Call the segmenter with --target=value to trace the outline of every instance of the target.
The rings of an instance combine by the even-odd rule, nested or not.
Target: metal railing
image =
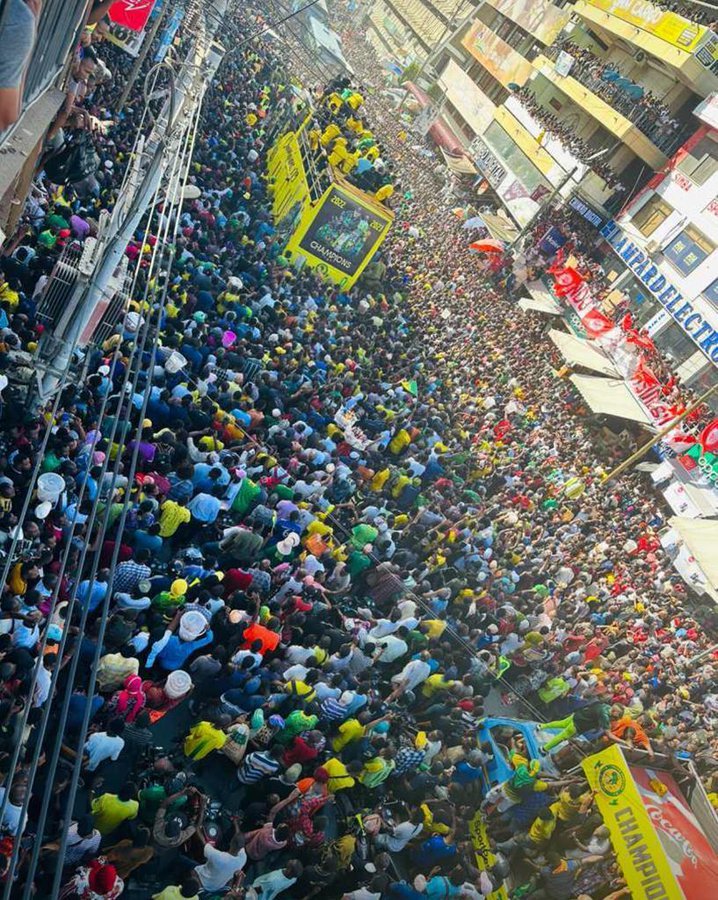
[[[682,125],[676,130],[670,122],[661,122],[658,114],[641,106],[640,101],[633,98],[618,85],[596,77],[590,70],[595,67],[574,58],[569,75],[604,101],[632,123],[657,147],[666,155],[671,156],[685,140],[687,130]],[[562,51],[561,46],[553,45],[545,48],[544,55],[554,63]]]
[[[26,71],[22,101],[21,114],[49,88],[53,85],[66,66],[70,52],[79,38],[79,30],[83,23],[87,4],[86,0],[44,0],[32,54]],[[3,25],[10,11],[10,0],[5,0],[0,7],[0,37],[3,37]],[[7,139],[17,125],[14,125],[4,131],[0,131],[0,147]]]

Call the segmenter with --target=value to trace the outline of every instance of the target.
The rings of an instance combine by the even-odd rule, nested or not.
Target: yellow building
[[[457,31],[437,61],[438,85],[444,96],[441,113],[460,137],[487,181],[519,228],[528,223],[549,195],[581,193],[582,199],[604,214],[621,206],[629,193],[642,185],[656,169],[662,168],[693,126],[692,112],[704,96],[718,89],[718,41],[705,25],[661,9],[646,0],[579,0],[575,3],[546,0],[487,0],[478,10],[474,19]]]

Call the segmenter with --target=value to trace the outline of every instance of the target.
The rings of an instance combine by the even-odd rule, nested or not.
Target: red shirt
[[[252,582],[252,575],[238,568],[234,568],[226,571],[222,583],[224,592],[224,596],[228,596],[237,590],[246,591],[250,586]]]

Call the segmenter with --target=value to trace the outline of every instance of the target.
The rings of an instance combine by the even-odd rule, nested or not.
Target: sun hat
[[[207,620],[203,614],[197,611],[191,610],[182,615],[179,626],[179,635],[181,640],[186,641],[193,641],[200,637],[206,630],[208,626]]]
[[[183,670],[177,670],[170,673],[166,680],[164,690],[167,696],[171,699],[178,699],[188,693],[192,686],[192,680],[190,674]]]

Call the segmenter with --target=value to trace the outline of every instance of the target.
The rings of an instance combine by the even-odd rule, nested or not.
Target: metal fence
[[[22,112],[55,82],[68,60],[68,56],[79,37],[79,29],[83,22],[88,0],[44,0],[38,26],[34,48],[26,72],[22,104]],[[0,36],[3,30],[2,26],[9,12],[11,0],[0,0]],[[13,129],[8,129],[4,132],[0,132],[0,146],[7,138]]]

